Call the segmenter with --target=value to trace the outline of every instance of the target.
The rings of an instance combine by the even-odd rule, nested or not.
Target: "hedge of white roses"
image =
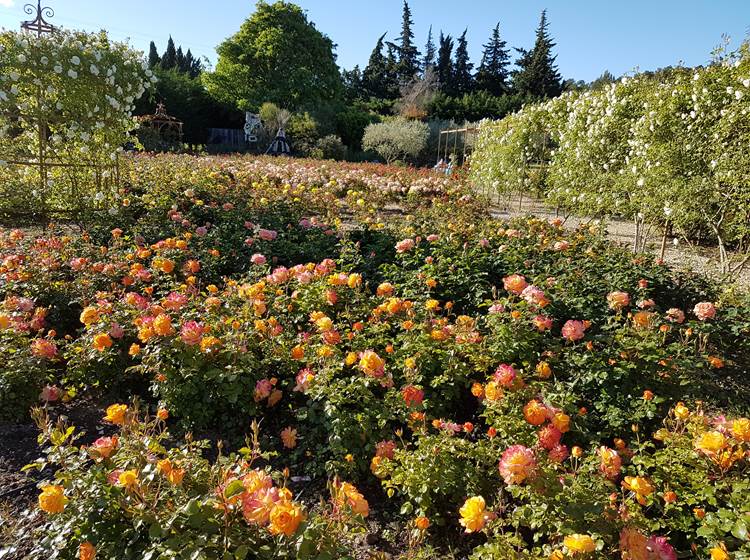
[[[0,157],[2,161],[1,208],[6,213],[18,208],[38,212],[79,210],[84,206],[100,204],[114,196],[113,181],[106,181],[108,171],[101,171],[99,181],[95,180],[93,168],[110,169],[136,125],[132,115],[135,102],[157,80],[144,64],[142,53],[133,50],[123,43],[111,42],[105,32],[94,34],[75,31],[60,31],[40,37],[6,30],[0,34]],[[53,164],[45,182],[37,165],[22,165],[14,162],[39,162],[40,152],[44,152],[44,161]]]
[[[656,76],[636,75],[597,90],[569,93],[547,102],[528,106],[500,121],[482,123],[479,141],[473,159],[473,179],[480,186],[492,185],[501,195],[534,190],[545,195],[551,203],[577,214],[597,217],[617,215],[693,238],[709,239],[719,246],[723,272],[730,272],[733,267],[728,249],[739,250],[741,262],[748,248],[750,204],[750,120],[750,47],[746,44],[734,53],[721,53],[709,67],[692,69],[680,68]]]

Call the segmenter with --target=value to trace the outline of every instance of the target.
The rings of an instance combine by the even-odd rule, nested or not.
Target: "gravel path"
[[[719,280],[726,281],[719,272],[718,251],[710,248],[699,248],[687,245],[683,242],[674,246],[671,236],[668,240],[664,261],[677,270],[683,270],[705,274]],[[524,197],[520,204],[518,197],[508,205],[503,201],[495,199],[490,211],[493,217],[500,219],[507,219],[531,214],[543,218],[552,218],[559,217],[564,219],[564,226],[573,230],[581,224],[591,220],[574,216],[567,217],[556,214],[555,210],[547,206],[541,200]],[[612,242],[632,248],[635,238],[635,224],[629,220],[613,219],[607,223],[607,235]],[[661,244],[661,235],[657,232],[650,232],[646,246],[647,250],[655,255],[659,255]],[[746,268],[734,281],[729,281],[745,288],[750,287],[750,269]]]

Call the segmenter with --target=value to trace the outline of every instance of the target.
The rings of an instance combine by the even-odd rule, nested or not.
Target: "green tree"
[[[158,53],[155,43],[151,40],[149,47],[148,63],[149,67],[153,69],[156,66],[161,63],[161,58]]]
[[[519,69],[514,76],[514,84],[517,91],[523,95],[541,98],[555,97],[562,92],[561,77],[555,64],[556,56],[552,55],[552,50],[555,45],[548,31],[548,22],[546,16],[546,9],[541,14],[540,22],[536,34],[535,46],[529,51],[518,49],[520,56],[517,62]]]
[[[436,55],[437,53],[435,44],[433,40],[432,30],[432,26],[429,27],[427,42],[425,46],[425,52],[422,65],[422,70],[425,74],[430,68],[434,68],[436,60]]]
[[[506,41],[502,40],[500,35],[499,22],[498,22],[492,33],[489,42],[483,46],[484,48],[481,62],[476,75],[476,85],[478,90],[482,90],[497,96],[508,93],[509,89],[508,79],[509,75],[508,67],[509,63],[509,51],[506,47]]]
[[[181,46],[179,46],[176,52],[175,63],[175,68],[180,72],[188,72],[188,68],[186,68],[186,59]]]
[[[472,72],[473,65],[469,59],[467,42],[466,38],[467,30],[465,29],[458,39],[456,44],[455,61],[453,71],[453,91],[457,94],[461,95],[472,92],[474,86],[474,82]]]
[[[217,99],[236,105],[240,109],[257,108],[265,101],[272,101],[292,109],[338,97],[342,88],[341,77],[336,62],[333,42],[316,28],[299,6],[280,0],[272,4],[262,1],[258,2],[255,13],[244,22],[237,33],[223,42],[217,49],[219,56],[215,72],[202,74],[208,89]]]
[[[174,41],[170,35],[167,45],[167,47],[161,59],[161,68],[165,70],[171,69],[176,67],[177,61],[177,54]]]
[[[411,16],[411,11],[406,0],[403,1],[402,21],[402,28],[397,48],[398,56],[397,74],[400,82],[409,82],[419,71],[419,52],[413,42],[414,36],[412,29],[413,23]]]
[[[370,56],[368,63],[363,72],[362,79],[364,90],[371,96],[378,98],[384,98],[388,97],[387,85],[388,71],[386,58],[383,53],[384,39],[386,34],[384,32],[379,38]]]
[[[606,69],[598,78],[591,82],[589,86],[591,90],[596,90],[600,89],[609,84],[613,83],[617,81],[616,77],[610,72]]]
[[[354,101],[367,96],[363,84],[363,78],[362,73],[358,65],[357,65],[351,70],[342,70],[342,79],[344,87],[344,94],[347,101]]]
[[[438,82],[439,82],[441,91],[449,95],[453,93],[452,89],[453,85],[453,64],[452,60],[453,40],[450,35],[444,36],[441,30],[439,38],[439,43],[437,69]]]

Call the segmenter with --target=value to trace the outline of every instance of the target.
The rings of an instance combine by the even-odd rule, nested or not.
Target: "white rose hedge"
[[[544,195],[550,203],[578,215],[596,217],[621,216],[680,235],[718,244],[722,272],[736,272],[736,265],[744,261],[750,244],[750,47],[743,45],[736,53],[723,54],[707,68],[679,68],[655,76],[637,75],[593,91],[568,93],[544,103],[530,105],[500,121],[483,121],[472,161],[472,177],[478,188],[491,187],[502,195],[527,192]],[[730,251],[736,252],[733,266]]]

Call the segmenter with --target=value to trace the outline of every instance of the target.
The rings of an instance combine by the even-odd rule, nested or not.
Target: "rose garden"
[[[746,288],[733,282],[748,260],[750,57],[744,47],[708,66],[657,79],[637,75],[587,92],[570,92],[481,124],[471,158],[448,174],[426,167],[264,155],[148,152],[139,141],[132,111],[159,83],[141,54],[102,35],[58,30],[43,36],[7,31],[0,36],[0,153],[8,155],[0,168],[0,312],[1,558],[120,559],[366,558],[581,559],[750,559],[750,396],[750,300]],[[671,268],[645,246],[646,229],[715,249],[719,266],[713,276]],[[492,217],[490,199],[535,196],[562,211],[559,219]],[[610,217],[632,218],[639,230],[635,248],[608,241],[605,223]],[[382,160],[405,158],[394,138],[372,143]],[[568,214],[587,218],[577,228],[565,227]],[[23,433],[31,449],[13,446]]]

